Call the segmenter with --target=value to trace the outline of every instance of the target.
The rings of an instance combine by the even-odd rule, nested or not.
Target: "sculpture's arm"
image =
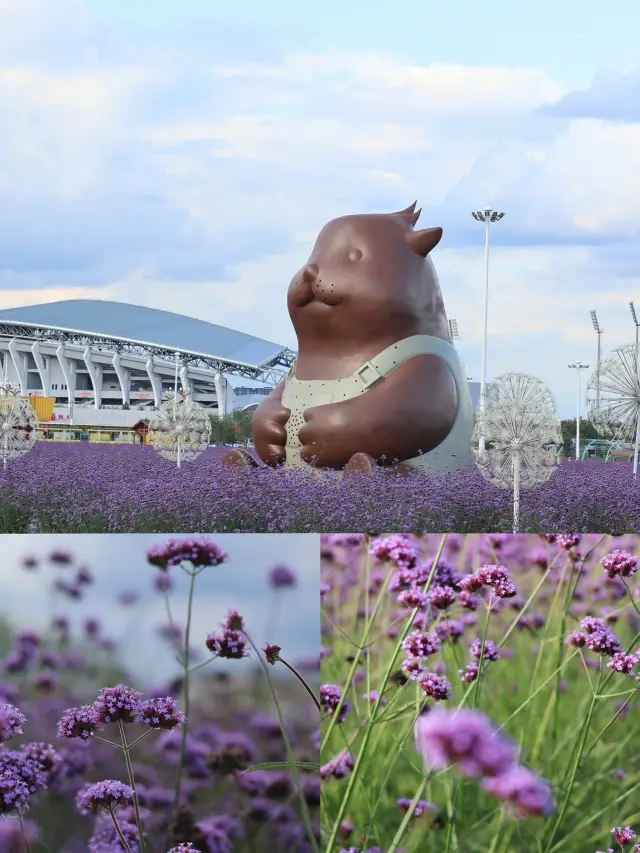
[[[458,407],[457,391],[453,375],[444,361],[435,355],[415,356],[395,370],[386,378],[361,396],[343,401],[310,408],[305,413],[305,423],[298,433],[302,445],[301,456],[305,461],[323,467],[339,469],[344,467],[353,454],[360,452],[366,453],[382,464],[401,462],[432,450],[444,440],[454,425]]]
[[[287,437],[286,424],[289,418],[290,411],[282,405],[282,397],[286,380],[284,380],[260,403],[254,415],[252,425],[253,439],[256,451],[261,459],[267,464],[274,467],[285,462],[286,456],[285,446]]]

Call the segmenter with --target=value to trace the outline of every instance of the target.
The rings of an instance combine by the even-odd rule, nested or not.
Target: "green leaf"
[[[308,762],[265,762],[252,766],[243,772],[252,772],[262,770],[272,770],[289,769],[292,765],[303,771],[317,772],[320,768],[319,764]]]

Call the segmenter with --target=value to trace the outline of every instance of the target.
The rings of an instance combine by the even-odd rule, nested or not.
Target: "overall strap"
[[[401,340],[390,346],[360,367],[353,376],[366,390],[386,378],[390,373],[415,356],[424,355],[437,355],[449,364],[458,359],[457,352],[454,346],[445,340],[429,335],[416,335]]]

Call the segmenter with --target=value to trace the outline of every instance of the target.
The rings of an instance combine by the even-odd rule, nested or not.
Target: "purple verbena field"
[[[385,472],[339,480],[333,473],[288,472],[266,468],[246,471],[221,467],[221,448],[212,448],[180,469],[157,455],[151,447],[129,446],[118,447],[40,442],[28,455],[12,461],[5,472],[0,472],[0,532],[211,532],[340,532],[349,531],[388,532],[505,532],[512,529],[511,492],[490,485],[474,470],[432,479],[420,474],[399,477]],[[618,534],[640,530],[640,481],[634,481],[630,464],[593,461],[563,463],[554,477],[542,487],[522,493],[520,529],[527,533],[553,530],[600,531]]]
[[[0,851],[6,853],[212,853],[318,853],[320,792],[319,767],[318,661],[290,671],[285,651],[274,645],[257,648],[242,614],[242,595],[220,626],[212,625],[208,636],[189,636],[198,577],[204,572],[228,571],[226,554],[214,541],[204,538],[180,538],[155,547],[148,552],[149,582],[166,600],[167,625],[158,639],[158,655],[178,659],[180,678],[141,693],[113,649],[101,614],[86,618],[81,631],[74,630],[68,612],[93,584],[91,572],[71,554],[55,550],[44,561],[25,556],[22,569],[42,576],[42,593],[54,602],[49,629],[42,633],[0,623],[0,653],[4,653],[0,686]],[[191,591],[187,613],[173,613],[171,591],[176,575],[186,573]],[[285,567],[274,567],[268,579],[274,591],[296,584],[296,574]],[[121,606],[135,616],[135,596],[122,596]],[[239,660],[249,657],[243,676],[235,675]],[[215,668],[220,660],[228,664],[226,672]]]
[[[320,697],[323,713],[321,759],[324,853],[482,853],[592,853],[596,851],[640,853],[640,738],[637,704],[640,674],[640,538],[599,535],[392,535],[377,537],[344,534],[322,536],[323,641]]]

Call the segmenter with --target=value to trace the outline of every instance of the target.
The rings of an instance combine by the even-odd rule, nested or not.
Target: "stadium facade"
[[[222,416],[236,409],[252,410],[287,372],[296,356],[287,347],[201,320],[141,306],[97,300],[68,300],[0,311],[0,379],[19,387],[21,395],[55,400],[51,419],[68,420],[73,424],[126,426],[135,423],[160,405],[175,388],[177,367],[179,390],[190,394],[192,399]]]

